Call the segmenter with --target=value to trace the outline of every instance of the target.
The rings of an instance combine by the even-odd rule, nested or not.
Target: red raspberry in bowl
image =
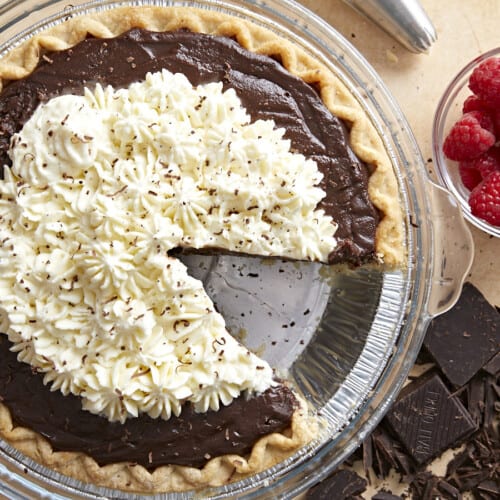
[[[485,115],[477,111],[473,111],[465,114],[458,122],[456,122],[448,134],[443,145],[443,151],[446,157],[454,161],[468,160],[477,157],[488,150],[495,142],[495,136],[492,132],[492,123],[490,119],[485,118]],[[490,130],[483,128],[482,124],[487,126]]]
[[[500,171],[500,147],[492,147],[485,153],[476,159],[476,167],[479,171],[483,179],[487,177],[493,172]]]
[[[490,112],[485,111],[481,110],[474,110],[465,114],[475,117],[479,123],[481,127],[495,135],[495,129],[493,119]]]
[[[478,111],[485,114],[489,116],[493,123],[493,130],[497,137],[500,137],[500,106],[495,107],[490,105],[475,95],[471,95],[466,98],[463,104],[462,110],[463,114],[470,112]]]
[[[472,214],[495,226],[500,226],[500,171],[496,171],[492,173],[472,190],[469,198],[469,202]]]
[[[500,58],[497,57],[488,59],[475,68],[472,73],[469,80],[469,87],[474,94],[491,106],[500,106]]]
[[[475,160],[470,160],[468,161],[463,161],[459,163],[459,173],[463,184],[467,189],[472,190],[482,181],[482,177],[480,171],[476,169],[474,165],[469,164]]]
[[[491,112],[490,106],[477,96],[473,94],[466,98],[463,104],[462,111],[464,114],[473,111]]]
[[[500,137],[500,106],[496,109],[492,110],[491,114],[494,125],[496,136],[498,140]]]
[[[459,169],[462,181],[468,189],[473,189],[479,182],[487,177],[494,171],[500,171],[500,146],[494,146],[478,157],[470,160],[464,160],[459,163]]]

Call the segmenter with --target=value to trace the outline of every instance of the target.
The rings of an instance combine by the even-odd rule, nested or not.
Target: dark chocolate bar
[[[433,373],[413,382],[404,388],[397,400],[390,410],[386,417],[388,423],[417,464],[424,464],[440,454],[449,447],[476,430],[476,424],[460,400],[451,394],[437,373]]]
[[[480,292],[471,283],[466,283],[457,304],[449,311],[433,319],[425,337],[424,344],[448,380],[455,386],[461,386],[468,382],[484,365],[500,351],[500,315],[495,307],[491,306]]]
[[[367,486],[367,481],[354,472],[347,470],[339,470],[309,490],[306,496],[306,500],[349,500],[353,497],[359,495],[365,491]]]

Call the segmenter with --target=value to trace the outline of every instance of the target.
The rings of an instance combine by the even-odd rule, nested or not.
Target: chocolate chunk
[[[363,442],[361,449],[349,457],[349,461],[353,462],[357,460],[363,462],[363,466],[366,477],[369,477],[370,468],[378,478],[386,478],[392,469],[401,475],[404,481],[409,481],[413,478],[415,466],[412,460],[408,455],[400,442],[389,433],[385,423],[381,423]]]
[[[388,433],[381,427],[379,427],[373,432],[371,437],[375,452],[375,458],[374,469],[378,477],[386,477],[389,473],[391,469],[398,469],[398,462],[396,456],[397,446],[398,446]]]
[[[396,402],[387,415],[386,420],[417,464],[424,464],[477,429],[475,423],[459,399],[450,393],[437,373],[431,373],[413,382],[404,388]]]
[[[500,387],[497,380],[493,377],[490,376],[485,379],[485,393],[483,408],[484,408],[483,419],[483,425],[486,429],[490,429],[496,426],[498,427],[498,416],[500,412]]]
[[[488,361],[483,367],[484,370],[488,373],[492,375],[496,375],[500,373],[500,352],[499,352]]]
[[[480,426],[483,420],[485,405],[485,383],[483,377],[474,377],[467,386],[467,408],[472,418],[478,427]]]
[[[456,454],[454,458],[448,463],[446,475],[447,480],[462,492],[469,491],[483,490],[484,496],[488,493],[484,491],[492,482],[500,485],[500,472],[499,468],[500,458],[500,438],[497,426],[489,429],[484,428],[479,432],[474,435],[472,439],[468,442],[464,450]]]
[[[479,492],[484,493],[491,495],[491,498],[500,498],[500,483],[497,481],[490,480],[486,480],[481,483],[477,486],[477,490],[479,490]]]
[[[440,478],[437,484],[437,488],[442,494],[438,498],[463,499],[458,489],[454,487],[446,481]]]
[[[424,344],[446,377],[452,384],[459,386],[463,385],[475,375],[484,364],[500,351],[500,316],[495,308],[490,305],[479,291],[471,283],[466,283],[457,304],[448,312],[434,319],[431,323],[425,338]]]
[[[410,485],[411,490],[413,494],[413,498],[424,500],[438,500],[445,499],[450,500],[454,499],[458,500],[462,500],[462,496],[459,490],[453,486],[443,478],[434,475],[429,471],[421,471],[415,478]]]
[[[373,449],[371,436],[369,436],[363,441],[362,450],[362,459],[365,476],[369,478],[369,471],[373,466]]]
[[[347,470],[338,470],[308,491],[306,497],[307,500],[329,500],[333,499],[340,500],[347,500],[366,491],[367,481],[354,472]]]
[[[389,492],[381,491],[372,496],[372,500],[402,500],[402,497],[391,493]]]
[[[439,492],[437,489],[438,478],[428,471],[421,471],[415,478],[411,483],[410,486],[414,498],[417,498],[421,500],[433,500],[439,498]]]

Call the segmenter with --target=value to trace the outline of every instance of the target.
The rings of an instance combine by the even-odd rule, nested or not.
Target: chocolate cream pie
[[[141,492],[174,491],[224,484],[274,465],[315,437],[315,424],[303,400],[287,383],[277,379],[270,365],[233,339],[203,288],[176,256],[178,252],[225,252],[337,264],[404,266],[403,220],[396,180],[381,141],[357,102],[331,73],[297,48],[264,29],[232,17],[189,8],[121,8],[65,21],[11,51],[0,63],[0,155],[5,166],[0,187],[0,319],[0,434],[12,445],[39,462],[72,477],[95,484]]]

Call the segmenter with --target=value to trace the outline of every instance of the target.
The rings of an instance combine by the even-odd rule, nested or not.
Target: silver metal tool
[[[415,52],[426,52],[437,37],[435,29],[431,21],[418,0],[345,0],[343,1],[374,22],[397,40],[410,51]]]

